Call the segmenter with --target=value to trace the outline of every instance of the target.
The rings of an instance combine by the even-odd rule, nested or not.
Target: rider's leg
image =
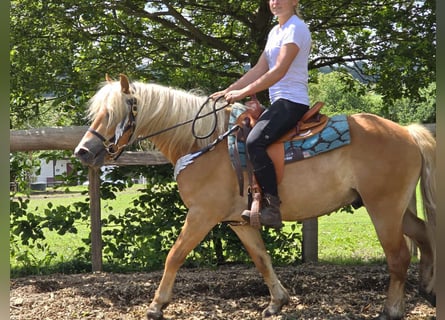
[[[283,99],[279,99],[268,108],[261,116],[256,124],[248,135],[246,143],[249,158],[252,163],[256,179],[264,195],[264,206],[260,213],[260,220],[263,225],[270,226],[276,228],[282,228],[281,215],[279,208],[280,202],[278,192],[275,169],[272,161],[266,151],[266,147],[278,139],[291,129],[304,114],[308,110],[309,106],[294,103]],[[251,219],[248,211],[243,213],[243,218],[247,220]]]

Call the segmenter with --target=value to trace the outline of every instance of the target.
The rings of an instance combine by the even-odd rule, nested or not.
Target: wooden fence
[[[77,145],[86,131],[88,127],[75,127],[39,128],[24,130],[10,131],[10,152],[25,151],[54,150],[73,150]],[[100,181],[100,170],[96,168],[89,168],[88,172],[89,186],[91,230],[92,254],[92,271],[102,271],[102,251],[101,224]],[[137,152],[124,151],[117,161],[109,161],[105,164],[122,166],[125,165],[156,165],[169,163],[168,161],[159,151]],[[302,253],[304,262],[316,262],[318,259],[318,223],[317,218],[303,221],[303,230]],[[435,134],[435,124],[424,125]]]

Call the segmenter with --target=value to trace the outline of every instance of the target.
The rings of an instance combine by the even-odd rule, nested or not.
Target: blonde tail
[[[406,127],[410,134],[419,147],[422,157],[422,167],[420,179],[420,188],[422,197],[424,213],[429,238],[434,255],[434,264],[433,275],[427,289],[429,291],[433,290],[436,276],[436,225],[436,140],[429,130],[418,124],[412,124]]]

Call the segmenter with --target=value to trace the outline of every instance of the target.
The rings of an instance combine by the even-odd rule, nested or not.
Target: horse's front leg
[[[290,296],[279,280],[273,269],[270,257],[266,250],[263,240],[259,231],[249,226],[233,226],[232,228],[244,245],[259,272],[263,275],[265,282],[269,289],[271,296],[271,300],[267,308],[262,313],[263,318],[269,317],[278,313],[285,304],[289,303]]]
[[[177,272],[180,267],[183,263],[186,257],[204,238],[215,225],[218,222],[208,221],[211,219],[201,219],[202,216],[190,210],[188,214],[184,225],[178,238],[173,246],[170,250],[165,263],[164,272],[160,284],[150,305],[147,312],[147,319],[151,320],[158,319],[162,319],[163,315],[162,309],[167,306],[171,299],[173,287]]]

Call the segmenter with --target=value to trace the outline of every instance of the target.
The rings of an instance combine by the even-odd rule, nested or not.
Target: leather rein
[[[117,160],[127,146],[133,135],[136,125],[136,118],[138,111],[136,98],[133,97],[126,100],[126,103],[128,107],[128,111],[126,116],[116,128],[115,133],[110,139],[106,139],[103,135],[90,127],[87,130],[101,140],[107,153],[112,160]],[[167,128],[158,131],[148,135],[139,138],[134,142],[138,142],[161,134],[168,131],[190,123],[192,123],[192,134],[197,139],[205,139],[210,137],[215,131],[217,127],[217,112],[226,108],[230,104],[227,103],[221,107],[216,107],[217,102],[223,97],[220,97],[215,100],[212,106],[212,111],[205,114],[201,115],[202,110],[211,98],[207,96],[207,98],[198,111],[195,117]],[[213,125],[208,134],[201,136],[197,134],[195,129],[196,121],[211,115],[214,117]],[[119,140],[125,135],[129,135],[126,143],[119,145]],[[230,131],[231,132],[235,131],[233,127]],[[225,133],[223,137],[227,136]],[[215,142],[211,144],[214,146]]]

